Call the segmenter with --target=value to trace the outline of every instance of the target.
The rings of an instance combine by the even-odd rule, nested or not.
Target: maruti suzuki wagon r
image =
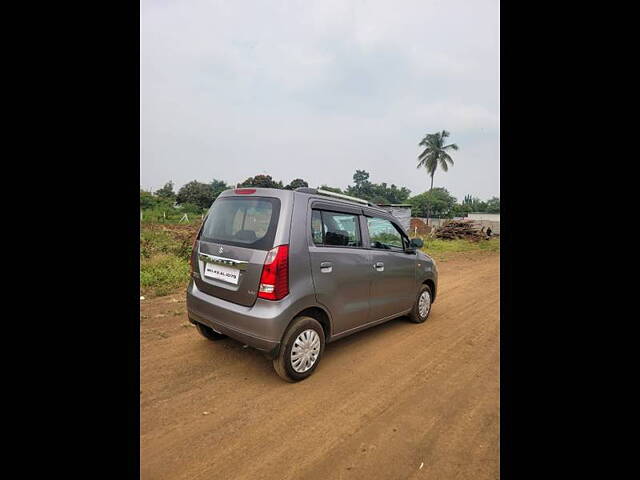
[[[317,369],[323,355],[325,344],[397,317],[406,316],[415,323],[423,323],[428,317],[437,292],[438,274],[434,260],[419,250],[423,242],[419,239],[410,239],[396,218],[367,201],[310,188],[300,188],[294,191],[262,188],[238,188],[222,192],[212,205],[196,237],[191,258],[191,277],[187,290],[187,307],[189,319],[209,341],[230,337],[266,353],[272,359],[275,370],[283,379],[293,382],[307,378]]]

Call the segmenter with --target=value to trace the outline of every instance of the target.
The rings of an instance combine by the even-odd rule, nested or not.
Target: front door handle
[[[374,268],[378,271],[384,271],[384,263],[382,262],[377,262],[374,264]]]
[[[322,273],[331,273],[332,271],[332,262],[321,262],[320,265],[320,269]]]

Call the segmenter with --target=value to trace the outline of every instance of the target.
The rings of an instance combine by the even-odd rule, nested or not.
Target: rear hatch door
[[[223,196],[215,201],[207,217],[193,253],[194,281],[198,289],[207,294],[245,306],[252,306],[255,302],[264,263],[268,251],[272,249],[280,212],[280,200],[274,197],[242,196]]]

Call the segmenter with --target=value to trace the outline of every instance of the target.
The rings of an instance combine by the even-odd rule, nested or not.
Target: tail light
[[[266,257],[261,276],[260,281],[258,296],[260,298],[271,300],[279,300],[285,297],[289,293],[288,274],[288,245],[280,245],[269,251]]]

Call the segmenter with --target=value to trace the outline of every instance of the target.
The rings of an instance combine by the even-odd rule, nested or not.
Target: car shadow
[[[227,338],[213,342],[202,343],[208,347],[208,351],[211,352],[210,347],[213,346],[215,351],[221,355],[228,357],[224,361],[234,363],[239,360],[244,366],[244,375],[245,379],[253,377],[262,379],[270,384],[283,382],[277,376],[273,370],[271,359],[265,353],[250,347],[245,347],[243,343],[231,338]],[[366,329],[329,343],[325,347],[324,358],[331,357],[341,352],[345,352],[356,345],[360,345],[372,342],[381,336],[386,335],[393,330],[416,327],[405,315]],[[219,362],[220,358],[216,355],[211,357],[211,362]],[[273,382],[269,380],[263,376],[271,378]]]
[[[389,330],[396,330],[400,328],[410,328],[414,325],[407,316],[402,316],[365,329],[328,343],[325,347],[325,352],[338,351],[352,346],[359,343],[365,343],[386,334]]]

